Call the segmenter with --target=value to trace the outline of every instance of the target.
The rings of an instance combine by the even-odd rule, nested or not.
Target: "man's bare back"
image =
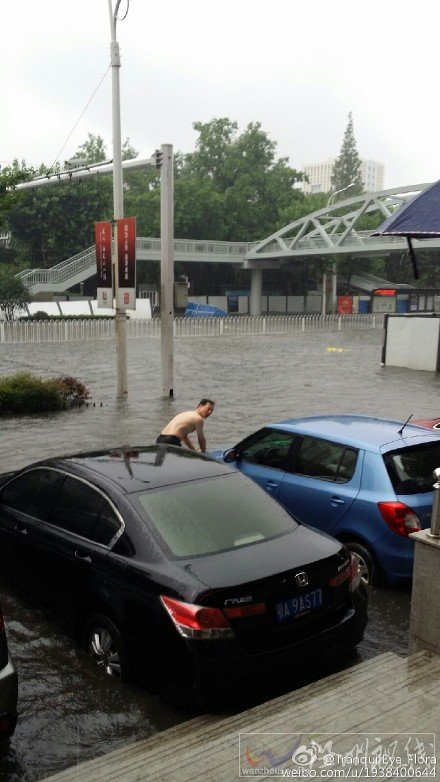
[[[202,399],[196,410],[183,412],[177,415],[165,426],[157,440],[157,442],[179,445],[183,442],[189,449],[196,450],[188,435],[196,431],[200,450],[206,453],[206,442],[203,429],[205,419],[211,415],[214,409],[214,402],[206,399]]]

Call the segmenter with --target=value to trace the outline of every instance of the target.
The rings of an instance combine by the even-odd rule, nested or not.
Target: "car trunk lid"
[[[250,654],[259,654],[296,642],[303,641],[338,624],[352,607],[349,578],[334,586],[330,582],[345,572],[350,565],[350,555],[338,542],[302,526],[295,532],[264,544],[264,558],[255,558],[255,545],[225,553],[229,567],[221,567],[209,557],[192,561],[190,569],[192,575],[206,587],[193,597],[195,603],[221,609],[227,617],[238,640]],[[310,535],[314,538],[314,546],[310,546]],[[309,553],[313,548],[313,557]],[[188,573],[188,562],[185,566]]]

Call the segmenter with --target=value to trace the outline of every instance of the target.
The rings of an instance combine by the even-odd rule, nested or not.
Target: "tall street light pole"
[[[353,181],[346,186],[332,193],[329,198],[327,203],[327,207],[330,206],[335,196],[347,190],[351,187],[357,183]]]
[[[337,264],[333,262],[332,267],[332,311],[334,315],[337,310]],[[338,194],[343,192],[347,190],[356,184],[354,180],[346,186],[332,193],[329,198],[327,203],[327,207],[331,205],[332,201]],[[326,305],[324,301],[324,294],[323,296],[323,313],[325,310]]]
[[[125,398],[128,394],[127,371],[127,357],[126,312],[119,307],[118,297],[119,279],[117,230],[117,220],[123,218],[123,189],[122,166],[121,124],[120,111],[120,93],[119,76],[121,64],[120,59],[119,45],[116,39],[116,27],[121,0],[117,0],[114,10],[112,4],[112,0],[108,0],[111,32],[111,44],[110,48],[112,76],[112,120],[113,142],[113,265],[114,271],[116,306],[115,323],[116,345],[117,393],[117,398]],[[127,11],[124,17],[128,14],[128,0],[127,1]]]

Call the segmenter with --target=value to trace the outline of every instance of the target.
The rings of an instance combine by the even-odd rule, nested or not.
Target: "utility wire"
[[[89,106],[99,88],[106,77],[111,67],[110,64],[105,72],[103,76],[94,90],[79,117],[58,153],[51,167],[47,171],[48,174],[52,172],[60,156],[67,144],[69,140]]]

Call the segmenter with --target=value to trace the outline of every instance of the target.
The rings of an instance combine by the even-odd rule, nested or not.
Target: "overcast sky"
[[[120,75],[122,139],[129,138],[142,157],[149,157],[161,143],[171,143],[177,151],[192,152],[197,135],[191,126],[194,121],[208,122],[215,117],[230,117],[243,130],[249,122],[258,121],[293,167],[300,169],[305,163],[318,162],[339,154],[350,110],[353,116],[358,155],[385,163],[385,188],[434,181],[440,177],[439,12],[429,0],[374,0],[361,4],[354,0],[194,0],[158,2],[131,0],[127,17],[116,25],[122,60]],[[108,0],[3,0],[1,18],[0,75],[1,83],[0,166],[16,158],[34,166],[71,158],[90,133],[103,136],[111,158],[111,114],[110,31]],[[120,10],[125,13],[126,3],[122,0]]]

